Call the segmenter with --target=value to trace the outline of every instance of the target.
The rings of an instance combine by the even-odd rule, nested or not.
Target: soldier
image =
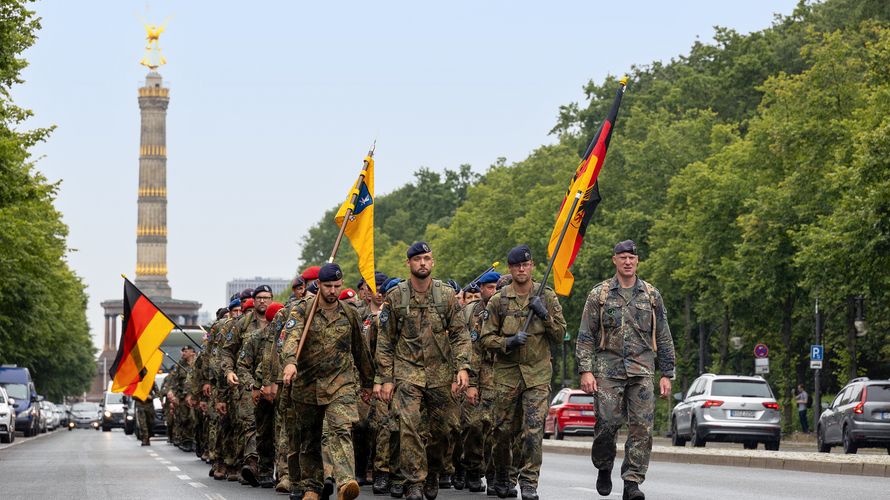
[[[653,421],[655,409],[653,379],[657,365],[662,374],[659,382],[660,396],[664,399],[670,392],[675,363],[674,347],[662,298],[657,289],[636,276],[638,261],[637,248],[633,241],[627,239],[614,246],[612,261],[616,269],[616,276],[595,286],[587,297],[576,343],[576,358],[582,390],[596,394],[595,405],[597,418],[591,452],[592,464],[598,469],[597,492],[605,497],[612,490],[611,473],[616,453],[616,434],[626,418],[628,431],[621,473],[624,483],[623,498],[641,500],[646,497],[638,488],[645,478],[651,453]]]
[[[471,342],[453,289],[430,276],[434,263],[433,255],[427,243],[417,242],[408,248],[406,265],[411,273],[410,279],[400,283],[388,292],[379,318],[380,328],[377,350],[377,362],[380,372],[375,384],[375,395],[387,402],[393,401],[392,410],[398,415],[400,437],[400,471],[405,477],[406,496],[409,500],[434,499],[438,493],[438,476],[443,470],[444,453],[447,446],[447,410],[449,402],[468,387]],[[422,421],[428,426],[429,440],[425,448],[421,432]]]
[[[181,348],[180,362],[184,367],[176,371],[170,389],[174,397],[174,442],[181,450],[189,453],[195,451],[195,417],[192,405],[189,404],[190,386],[188,382],[188,378],[195,363],[196,351],[190,344]]]
[[[161,393],[164,397],[162,403],[162,407],[165,421],[166,431],[166,441],[171,444],[178,445],[178,442],[174,442],[174,409],[177,402],[171,389],[173,385],[175,376],[180,369],[178,364],[175,364],[168,372],[161,387]]]
[[[486,309],[487,316],[480,340],[483,348],[494,354],[493,376],[497,391],[495,440],[509,442],[514,438],[513,427],[518,421],[522,423],[521,445],[522,452],[518,470],[522,500],[538,500],[537,487],[542,457],[543,426],[548,408],[552,370],[550,345],[562,341],[566,326],[556,294],[542,283],[535,283],[532,278],[534,263],[529,247],[521,244],[507,254],[508,267],[513,280],[491,298]],[[500,498],[507,498],[516,478],[512,476],[496,483],[496,492]],[[496,454],[498,472],[507,470],[510,464],[504,462],[504,454]],[[522,331],[529,313],[534,314],[527,331]],[[538,292],[544,286],[543,294]]]
[[[342,273],[338,265],[329,262],[318,271],[319,293],[315,299],[320,301],[308,332],[298,373],[296,352],[308,314],[305,302],[294,307],[285,326],[287,342],[283,349],[285,366],[283,372],[283,382],[287,385],[293,384],[291,395],[297,417],[301,441],[300,458],[301,470],[300,485],[304,492],[304,500],[317,500],[323,488],[322,439],[322,426],[327,423],[327,439],[325,444],[329,451],[334,479],[338,487],[338,499],[352,500],[359,495],[360,489],[354,478],[354,455],[351,432],[353,424],[358,420],[356,374],[361,382],[361,398],[369,402],[373,380],[373,366],[361,332],[360,318],[353,307],[338,299],[343,282]]]
[[[219,433],[221,416],[216,409],[217,398],[214,387],[219,375],[215,372],[215,365],[221,338],[219,334],[219,328],[230,315],[230,307],[218,309],[216,315],[217,320],[208,329],[208,342],[206,350],[206,357],[203,368],[201,392],[208,406],[208,457],[212,466],[210,476],[217,480],[225,479],[225,468],[222,456]],[[240,312],[240,300],[238,300],[238,307]],[[230,300],[230,306],[235,302]]]
[[[151,389],[145,400],[135,398],[135,403],[136,414],[135,416],[141,438],[141,446],[150,446],[150,440],[155,419],[154,398],[158,397],[158,389],[156,384],[153,384]]]

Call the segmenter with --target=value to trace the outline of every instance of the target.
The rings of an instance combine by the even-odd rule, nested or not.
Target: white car
[[[0,442],[5,443],[10,443],[14,441],[15,437],[15,427],[16,415],[13,407],[4,388],[0,385]]]

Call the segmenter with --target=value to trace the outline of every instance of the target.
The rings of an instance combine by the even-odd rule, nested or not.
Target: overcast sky
[[[171,18],[159,42],[169,63],[159,70],[170,89],[168,116],[168,274],[175,298],[197,300],[211,311],[225,304],[225,282],[236,277],[291,277],[295,269],[302,234],[330,207],[340,202],[355,178],[370,142],[377,139],[376,190],[383,194],[411,180],[413,171],[422,166],[440,170],[468,163],[481,173],[501,155],[513,163],[554,138],[549,135],[560,105],[583,100],[583,84],[626,72],[630,67],[685,54],[696,39],[711,41],[715,24],[747,32],[769,27],[775,13],[789,14],[798,0],[727,2],[677,0],[672,2],[540,1],[357,2],[87,1],[42,0],[35,5],[44,25],[36,45],[27,52],[26,83],[13,91],[16,103],[37,113],[30,126],[58,126],[47,143],[35,148],[39,168],[51,181],[62,180],[57,206],[69,227],[70,263],[87,284],[90,297],[88,315],[97,347],[101,345],[103,323],[100,301],[122,297],[121,272],[134,277],[139,131],[137,88],[143,84],[147,69],[138,64],[145,44],[140,15],[155,23]]]

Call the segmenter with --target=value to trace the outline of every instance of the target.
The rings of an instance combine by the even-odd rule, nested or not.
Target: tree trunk
[[[684,301],[684,331],[685,335],[683,344],[684,348],[684,359],[689,360],[693,359],[694,353],[692,348],[695,343],[695,338],[693,334],[692,300],[691,294],[686,294]],[[688,387],[688,385],[691,381],[682,380],[681,387]]]
[[[857,350],[857,341],[855,324],[856,315],[854,297],[848,297],[847,302],[847,349],[850,356],[849,373],[849,379],[852,380],[858,376]]]
[[[793,428],[795,412],[791,411],[795,408],[792,403],[793,399],[791,393],[794,386],[795,371],[794,368],[794,352],[792,344],[793,311],[796,299],[794,293],[789,293],[785,298],[782,311],[781,339],[784,352],[784,360],[783,373],[784,371],[783,389],[781,393],[784,400],[782,406],[784,409],[783,414],[783,427],[789,430]]]
[[[726,369],[728,365],[729,337],[730,337],[730,327],[729,308],[724,305],[723,318],[721,328],[721,334],[719,346],[720,364],[720,373],[726,373]]]

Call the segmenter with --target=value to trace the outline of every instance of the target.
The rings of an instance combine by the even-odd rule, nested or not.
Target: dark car
[[[73,423],[75,428],[91,428],[98,429],[100,420],[100,408],[97,403],[89,402],[81,402],[73,405],[71,410],[70,423]]]
[[[544,437],[549,439],[552,434],[559,441],[567,434],[580,435],[592,435],[596,422],[596,417],[593,404],[594,396],[577,389],[564,388],[558,392],[552,401],[544,425]]]
[[[10,365],[2,365],[0,369],[0,383],[6,390],[8,398],[12,400],[16,415],[16,429],[24,433],[25,437],[36,436],[41,430],[41,414],[39,402],[42,398],[38,396],[28,369]]]
[[[872,447],[886,448],[890,455],[890,380],[873,380],[863,377],[853,380],[839,392],[830,405],[823,410],[816,427],[818,448],[820,452],[829,453],[832,446],[841,445],[845,453],[855,454],[859,448]]]

